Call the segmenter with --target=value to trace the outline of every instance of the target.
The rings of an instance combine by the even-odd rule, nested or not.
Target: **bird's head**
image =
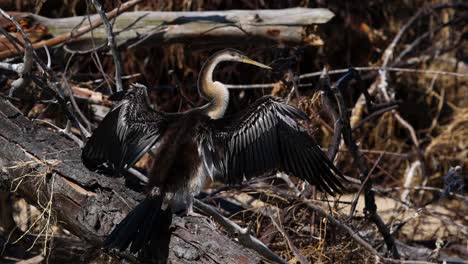
[[[253,60],[249,58],[241,52],[237,50],[233,49],[227,49],[220,51],[213,56],[219,59],[219,61],[233,61],[240,62],[257,66],[262,68],[269,69],[271,70],[272,68],[266,65]]]
[[[229,92],[225,85],[218,81],[214,82],[213,79],[213,73],[217,65],[222,62],[232,62],[232,61],[245,63],[268,69],[272,69],[271,67],[255,61],[249,58],[236,49],[225,49],[214,54],[206,61],[201,70],[198,81],[198,88],[201,96],[210,101],[210,103],[206,109],[207,115],[214,119],[222,118],[228,106],[229,98]]]

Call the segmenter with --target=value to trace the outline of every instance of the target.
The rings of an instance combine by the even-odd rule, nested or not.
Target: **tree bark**
[[[82,165],[80,157],[81,150],[70,141],[52,131],[37,125],[28,119],[8,101],[0,99],[0,189],[17,188],[17,193],[24,197],[28,202],[34,205],[39,203],[44,205],[51,201],[52,207],[52,212],[57,218],[59,224],[83,240],[97,248],[101,246],[104,238],[123,217],[142,199],[143,195],[126,187],[123,178],[113,178],[100,175],[88,170]],[[209,219],[204,217],[186,217],[182,218],[174,216],[173,223],[173,230],[169,247],[169,255],[168,260],[174,263],[186,263],[196,261],[200,263],[258,263],[262,261],[261,257],[256,253],[238,244],[219,231]]]

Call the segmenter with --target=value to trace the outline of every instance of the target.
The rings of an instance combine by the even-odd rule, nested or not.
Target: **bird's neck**
[[[218,119],[223,117],[226,111],[229,101],[229,91],[223,84],[219,82],[213,81],[213,73],[217,65],[224,60],[221,56],[215,56],[208,59],[202,67],[199,77],[198,82],[198,87],[200,95],[210,101],[204,108],[207,115],[214,119]]]

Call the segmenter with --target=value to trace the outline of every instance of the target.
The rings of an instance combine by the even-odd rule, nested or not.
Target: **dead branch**
[[[11,64],[3,62],[0,63],[0,67],[8,70],[15,71],[20,77],[11,83],[11,88],[9,94],[10,97],[14,97],[13,96],[14,91],[22,88],[26,86],[31,82],[31,78],[28,76],[32,69],[33,65],[33,48],[32,44],[29,39],[26,35],[22,28],[17,21],[13,19],[13,18],[0,8],[0,14],[14,24],[17,29],[20,33],[24,40],[24,49],[25,51],[23,57],[23,63],[15,64]]]
[[[359,198],[362,192],[374,170],[377,166],[383,156],[383,154],[381,154],[377,160],[374,165],[371,169],[368,174],[365,178],[360,187],[358,192],[354,194],[354,198],[351,204],[349,216],[349,218],[353,218],[354,214],[357,204]]]
[[[76,98],[86,100],[91,103],[94,104],[98,104],[110,107],[112,106],[112,102],[108,99],[109,95],[105,95],[100,92],[92,91],[92,90],[76,86],[71,87],[73,94]]]
[[[97,0],[92,0],[92,1],[98,12],[104,24],[105,29],[106,31],[108,42],[108,46],[110,47],[114,60],[115,71],[115,75],[116,91],[118,92],[123,90],[122,77],[122,67],[121,63],[120,54],[118,50],[115,42],[115,38],[112,27],[105,13],[102,8],[101,3]]]
[[[56,34],[53,38],[41,41],[33,44],[34,49],[42,48],[44,46],[51,47],[79,37],[90,31],[92,29],[102,25],[103,21],[96,16],[92,24],[88,26],[84,26],[79,28],[75,30],[75,26],[80,23],[76,23],[66,30],[65,30],[59,34]],[[113,10],[107,14],[107,18],[110,19],[126,11],[134,6],[142,0],[130,0],[119,7]],[[13,50],[6,50],[0,52],[0,60],[18,55],[23,51]],[[51,22],[50,26],[54,25],[55,27],[57,21],[49,21]],[[34,18],[37,15],[30,15]]]
[[[378,214],[376,205],[374,192],[372,189],[372,181],[370,177],[368,177],[369,171],[365,162],[362,158],[360,151],[352,135],[352,131],[347,110],[340,90],[344,88],[351,79],[359,78],[357,71],[351,69],[348,73],[341,78],[333,87],[329,82],[328,76],[325,74],[325,80],[321,83],[326,86],[322,88],[326,96],[334,97],[333,100],[337,105],[339,116],[334,119],[339,119],[343,124],[342,131],[335,131],[335,133],[342,133],[343,139],[349,150],[354,162],[358,167],[360,171],[360,179],[364,187],[365,206],[364,210],[367,218],[375,224],[382,235],[387,245],[388,250],[391,251],[394,258],[398,260],[399,254],[394,239],[391,235],[387,227]]]
[[[274,253],[260,241],[256,238],[250,234],[250,227],[242,228],[232,221],[226,218],[220,214],[217,210],[210,206],[196,199],[195,198],[194,203],[195,208],[207,215],[209,215],[214,218],[217,223],[223,226],[224,229],[233,237],[237,238],[241,244],[256,251],[263,256],[268,259],[277,263],[288,263],[282,259]]]
[[[26,50],[25,49],[24,61],[23,65],[18,68],[18,73],[21,77],[17,80],[23,80],[22,74],[23,75],[31,71],[32,66],[35,62],[46,77],[45,81],[35,76],[28,76],[28,80],[32,80],[41,87],[54,93],[57,100],[65,112],[70,122],[73,122],[80,130],[82,138],[88,138],[91,125],[79,108],[72,94],[72,92],[66,81],[65,84],[68,94],[63,91],[59,84],[57,76],[50,68],[50,57],[48,56],[48,61],[47,65],[42,62],[34,51],[32,43],[26,35],[17,21],[0,9],[0,13],[16,26],[18,31],[21,32]],[[85,128],[75,115],[76,112],[83,122],[86,124],[87,128]],[[11,98],[11,96],[16,86],[14,81],[12,87],[9,93]],[[11,44],[16,44],[15,39],[10,36],[9,41],[12,41]],[[25,81],[20,81],[21,85],[25,84]],[[67,130],[60,130],[66,134],[67,134]],[[74,111],[69,110],[73,107]],[[49,56],[46,45],[45,47]],[[67,124],[67,129],[70,127]]]
[[[432,70],[415,69],[409,68],[391,67],[387,67],[386,70],[390,72],[404,73],[423,74],[433,75],[450,76],[458,77],[463,78],[468,78],[468,74],[464,73],[453,72]],[[240,85],[226,84],[229,89],[265,89],[274,87],[275,83],[268,83],[266,84]],[[372,66],[367,67],[354,67],[354,69],[360,72],[376,71],[380,71],[383,67]],[[299,79],[303,79],[315,77],[320,77],[323,71],[319,71],[317,72],[307,73],[299,75]],[[343,74],[349,71],[349,68],[345,69],[341,69],[327,71],[329,75]],[[302,87],[312,87],[316,85],[315,83],[301,83],[297,86]]]
[[[76,103],[71,90],[67,82],[65,87],[69,88],[65,93],[59,82],[57,77],[55,73],[49,66],[45,64],[35,55],[35,61],[40,68],[43,73],[46,77],[45,80],[37,78],[33,78],[33,80],[38,86],[50,91],[55,95],[55,98],[62,108],[66,115],[68,120],[78,127],[80,131],[82,139],[84,140],[89,137],[90,133],[90,125],[88,120],[84,116]],[[77,113],[82,118],[81,122],[77,117],[75,113]],[[84,127],[82,124],[84,121],[88,128]]]
[[[83,141],[81,140],[69,130],[71,130],[71,123],[72,122],[68,121],[66,127],[63,129],[57,126],[56,125],[45,120],[38,119],[34,119],[33,121],[38,123],[46,125],[56,130],[57,132],[66,136],[73,141],[81,148],[84,146]]]

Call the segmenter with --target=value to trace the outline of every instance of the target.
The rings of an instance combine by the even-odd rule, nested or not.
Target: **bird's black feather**
[[[212,131],[216,146],[224,151],[220,158],[225,165],[224,169],[220,168],[225,181],[229,183],[240,183],[244,177],[248,179],[277,171],[282,171],[317,185],[319,189],[331,194],[339,192],[344,189],[338,178],[344,179],[341,173],[326,156],[321,150],[313,139],[302,127],[298,121],[308,119],[307,115],[298,109],[285,103],[280,99],[269,96],[264,96],[252,104],[243,112],[237,115],[216,120],[211,120]]]
[[[108,236],[104,242],[104,247],[109,249],[114,248],[122,251],[130,246],[130,251],[134,253],[148,247],[150,252],[154,248],[149,244],[154,243],[153,238],[158,237],[160,241],[168,233],[172,218],[172,213],[168,210],[161,210],[162,200],[162,196],[156,196],[154,197],[147,197],[140,203],[113,229],[112,233]],[[154,257],[160,258],[162,254],[154,254]],[[169,244],[168,236],[166,242],[161,245]]]
[[[125,92],[120,92],[117,98],[121,99],[107,115],[89,139],[83,149],[82,156],[83,163],[91,170],[97,171],[109,174],[131,166],[156,143],[168,124],[178,115],[176,114],[170,114],[153,110],[147,103],[146,92],[145,87],[140,85],[134,85]]]

